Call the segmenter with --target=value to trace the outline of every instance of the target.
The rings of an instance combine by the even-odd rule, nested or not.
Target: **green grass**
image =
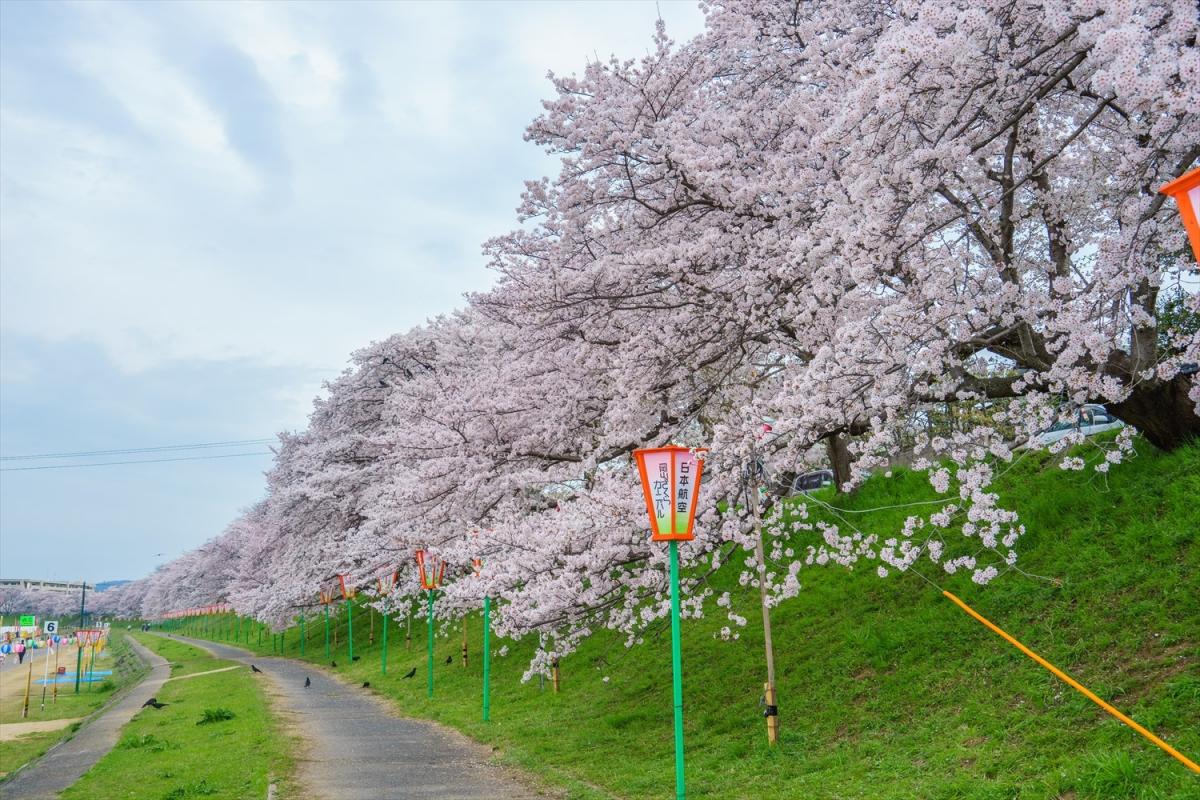
[[[168,707],[159,710],[144,708],[124,727],[118,744],[61,797],[66,798],[126,798],[140,800],[179,800],[196,797],[210,797],[216,800],[240,800],[266,797],[268,783],[276,779],[286,785],[292,773],[291,741],[271,716],[263,690],[245,668],[167,682],[155,696]],[[196,647],[146,634],[135,634],[138,640],[172,662],[172,677],[233,666],[233,662],[215,659]]]
[[[736,610],[751,621],[735,643],[715,640],[725,615],[683,621],[688,794],[706,798],[804,797],[811,798],[1156,800],[1200,799],[1200,779],[984,628],[914,575],[878,579],[872,568],[811,567],[802,571],[803,592],[773,612],[782,736],[781,746],[769,750],[759,703],[765,673],[756,591],[737,585],[738,558],[712,578],[715,589],[734,593]],[[963,576],[928,575],[1195,760],[1200,752],[1200,445],[1167,455],[1141,447],[1137,458],[1106,477],[1061,471],[1043,454],[1028,455],[1001,480],[1002,500],[1019,511],[1029,530],[1020,547],[1022,569],[1051,581],[1011,574],[982,589]],[[355,617],[356,664],[345,659],[345,613],[339,614],[338,673],[390,696],[404,713],[440,720],[498,748],[503,761],[537,772],[578,798],[660,798],[671,794],[673,777],[670,652],[667,635],[661,627],[630,651],[612,634],[596,634],[562,664],[563,692],[520,681],[532,644],[508,642],[511,653],[493,662],[492,722],[479,720],[478,618],[469,620],[473,663],[465,670],[456,662],[462,634],[458,627],[436,641],[436,698],[425,699],[425,627],[414,625],[413,650],[405,652],[401,633],[393,628],[387,677],[379,675],[379,620],[376,616],[376,646],[367,646],[367,611]],[[854,496],[835,500],[843,508],[868,509],[933,497],[925,477],[898,470],[891,479],[877,475]],[[870,530],[898,526],[906,509],[855,515]],[[324,663],[322,626],[315,620],[308,625],[307,659]],[[298,656],[298,631],[287,631],[286,652]],[[400,679],[414,665],[416,678]]]
[[[0,701],[0,724],[88,717],[110,701],[117,691],[139,680],[147,670],[146,665],[132,652],[124,638],[127,634],[122,631],[114,631],[110,645],[96,660],[94,668],[98,670],[110,670],[114,673],[108,679],[91,684],[81,683],[79,694],[74,694],[74,684],[60,684],[55,699],[52,686],[48,687],[45,708],[41,708],[41,687],[35,682],[43,676],[40,667],[35,667],[29,717],[23,720],[20,715],[24,696],[7,697]],[[0,744],[0,780],[41,755],[57,742],[72,735],[80,724],[58,730],[28,734]],[[76,665],[75,648],[63,648],[59,663],[73,673]],[[10,672],[5,681],[26,677]],[[86,652],[83,663],[86,671],[88,661]]]

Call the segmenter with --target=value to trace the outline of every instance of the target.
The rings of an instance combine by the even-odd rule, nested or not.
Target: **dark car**
[[[798,475],[792,482],[791,492],[793,495],[805,493],[828,486],[832,486],[834,482],[834,476],[831,470],[823,469]]]

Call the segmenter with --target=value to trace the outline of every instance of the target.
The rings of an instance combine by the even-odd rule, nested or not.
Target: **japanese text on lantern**
[[[658,474],[653,481],[652,488],[655,505],[655,515],[660,521],[669,518],[669,506],[671,502],[670,489],[670,482],[667,462],[663,461],[658,466]]]

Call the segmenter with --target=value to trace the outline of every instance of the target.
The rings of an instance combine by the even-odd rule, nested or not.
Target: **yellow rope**
[[[967,613],[1020,650],[1029,657],[1085,696],[1111,715],[1136,731],[1194,772],[1200,773],[1200,766],[1182,754],[1151,732],[1096,695],[1077,681],[1034,652],[1010,635],[974,610],[952,593],[942,590],[943,595],[955,603]]]

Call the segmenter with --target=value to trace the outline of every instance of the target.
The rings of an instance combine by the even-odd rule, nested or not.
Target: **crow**
[[[352,661],[355,662],[359,661],[362,658],[359,656],[354,656],[353,658],[352,656]]]
[[[304,685],[305,688],[309,688],[311,686],[311,682],[310,678],[306,676],[305,682]]]
[[[259,669],[256,665],[252,664],[251,665],[251,669],[253,673],[262,673],[263,671]]]
[[[453,663],[453,655],[449,655],[444,663],[448,665]]]
[[[152,697],[143,704],[142,708],[148,707],[152,707],[157,710],[161,709],[165,707],[170,704],[165,704],[158,702],[156,697]]]
[[[369,681],[364,681],[362,684],[362,688],[370,688],[370,684]]]
[[[416,667],[413,667],[408,673],[403,676],[404,679],[412,678],[416,672]]]
[[[337,664],[336,661],[331,661],[331,665],[333,668],[337,668]]]

